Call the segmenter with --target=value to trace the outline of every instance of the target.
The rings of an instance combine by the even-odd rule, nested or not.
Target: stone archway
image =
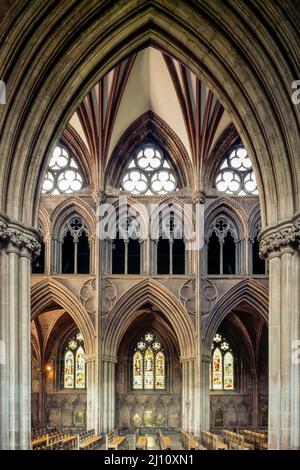
[[[82,0],[75,3],[64,0],[55,5],[43,0],[37,6],[32,2],[25,5],[15,2],[9,12],[5,11],[2,24],[1,49],[4,59],[0,67],[0,75],[7,83],[8,104],[0,109],[1,135],[0,154],[4,156],[0,163],[0,208],[9,218],[2,216],[1,239],[5,242],[1,259],[1,275],[8,278],[1,296],[1,317],[9,319],[3,341],[16,345],[18,336],[9,339],[9,321],[22,322],[22,357],[29,357],[27,338],[29,327],[29,288],[30,258],[33,242],[23,236],[29,229],[23,225],[37,225],[38,199],[47,157],[74,110],[90,88],[114,65],[137,49],[149,44],[160,47],[177,58],[206,80],[229,112],[253,160],[259,186],[263,228],[287,220],[283,227],[273,229],[280,234],[264,232],[270,258],[270,333],[279,339],[271,353],[274,360],[271,365],[272,387],[281,398],[273,396],[270,405],[270,448],[299,448],[299,433],[298,412],[291,414],[290,402],[296,402],[299,411],[299,398],[291,389],[298,391],[299,370],[290,371],[290,354],[285,353],[299,332],[298,308],[300,303],[298,284],[300,268],[300,258],[291,245],[300,238],[297,222],[288,220],[300,209],[299,185],[300,163],[298,156],[299,142],[299,114],[290,99],[292,81],[300,75],[295,32],[300,15],[293,6],[261,5],[260,17],[248,5],[211,3],[205,0],[197,3],[178,3],[173,0],[131,1],[109,5],[102,2]],[[13,392],[17,409],[9,411],[10,388],[3,389],[4,404],[1,416],[1,428],[17,430],[9,436],[5,431],[1,445],[5,448],[29,448],[29,422],[27,418],[9,424],[8,415],[17,416],[19,407],[28,408],[28,363],[17,378],[6,368],[4,372],[4,383],[21,384]],[[235,33],[235,25],[240,25],[243,41]],[[20,308],[7,300],[20,298]],[[286,21],[279,22],[284,10]],[[19,236],[11,233],[11,225]],[[8,354],[14,355],[13,345]]]
[[[116,367],[116,425],[135,431],[136,426],[151,429],[177,429],[181,427],[182,403],[182,379],[178,340],[172,325],[157,308],[148,304],[139,309],[139,314],[126,331],[119,346]],[[149,332],[160,342],[165,359],[165,386],[163,390],[149,390],[145,389],[139,390],[133,388],[133,355],[138,342]],[[176,424],[168,412],[168,404],[174,402],[173,411],[179,418]]]
[[[103,430],[112,429],[114,425],[115,389],[115,371],[118,360],[118,352],[124,338],[132,326],[142,321],[145,313],[143,309],[145,305],[150,305],[160,313],[161,318],[154,327],[164,336],[163,327],[168,333],[167,338],[173,338],[173,343],[178,345],[177,357],[181,363],[182,387],[181,397],[182,407],[182,427],[188,431],[199,431],[199,417],[198,408],[200,403],[199,388],[195,386],[199,372],[196,366],[196,337],[194,327],[188,315],[181,304],[172,293],[159,283],[151,279],[145,279],[127,291],[116,303],[110,313],[106,324],[105,335],[102,346],[103,375],[101,382],[105,385],[102,392],[103,422]]]

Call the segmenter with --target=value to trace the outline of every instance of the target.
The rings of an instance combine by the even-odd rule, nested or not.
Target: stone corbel
[[[192,196],[192,200],[193,204],[204,204],[205,202],[206,196],[203,190],[198,190],[194,192]]]

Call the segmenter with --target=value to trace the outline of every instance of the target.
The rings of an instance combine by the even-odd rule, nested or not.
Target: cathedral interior
[[[74,0],[0,2],[1,74],[6,85],[6,103],[0,106],[0,292],[1,334],[0,389],[1,407],[1,449],[219,449],[300,449],[300,371],[294,353],[300,334],[300,157],[300,107],[291,100],[293,81],[300,77],[300,11],[293,2],[196,1],[182,2],[171,0],[117,2]]]

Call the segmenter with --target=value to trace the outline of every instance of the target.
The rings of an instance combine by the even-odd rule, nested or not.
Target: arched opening
[[[118,349],[118,361],[116,369],[116,407],[117,411],[116,424],[120,429],[132,432],[138,428],[146,432],[157,429],[170,430],[178,430],[181,425],[181,371],[179,359],[179,345],[172,326],[153,305],[148,304],[139,309],[139,315],[126,331]],[[172,413],[168,413],[168,408],[172,408]]]
[[[220,256],[220,243],[218,238],[215,232],[213,232],[209,239],[208,245],[207,266],[207,273],[210,274],[219,274],[221,273],[220,264],[221,257]]]
[[[84,233],[83,231],[78,240],[77,257],[77,273],[80,274],[88,274],[90,271],[90,254],[89,241],[87,236],[85,232]]]
[[[61,27],[61,4],[53,12],[52,34],[35,36],[31,45],[27,44],[28,36],[24,35],[19,48],[11,47],[11,40],[5,44],[3,54],[7,59],[4,64],[3,76],[10,76],[11,93],[4,115],[0,153],[7,157],[0,162],[3,194],[1,209],[15,219],[33,226],[37,218],[37,204],[42,178],[42,164],[65,125],[69,116],[85,93],[112,66],[138,48],[150,43],[167,50],[169,54],[176,53],[183,64],[189,64],[197,75],[202,72],[231,113],[252,156],[256,168],[262,205],[262,226],[267,226],[292,216],[299,208],[299,161],[298,157],[299,137],[296,130],[291,139],[290,129],[298,129],[297,115],[290,99],[290,85],[295,75],[294,65],[298,60],[286,62],[286,57],[294,56],[294,20],[297,16],[290,5],[279,36],[274,18],[283,11],[276,6],[257,12],[247,5],[242,14],[239,6],[225,5],[221,16],[218,7],[186,4],[174,10],[173,2],[165,2],[163,9],[158,1],[137,5],[133,2],[115,6],[106,10],[101,3],[97,7],[81,2],[65,24],[67,35]],[[46,2],[41,4],[44,13],[37,18],[32,5],[24,18],[19,9],[12,11],[10,20],[5,24],[3,37],[16,38],[24,23],[28,29],[48,31]],[[232,31],[232,24],[243,24],[246,16],[255,20],[249,22],[243,43],[237,41]],[[284,305],[289,310],[288,295],[278,299],[272,291],[271,305]],[[31,57],[20,52],[31,46],[37,58],[44,56],[38,67]],[[193,141],[194,155],[204,155],[203,161],[209,159],[209,152],[199,152],[198,141]],[[281,279],[279,273],[274,268],[271,286],[277,286]],[[289,53],[280,55],[273,53],[275,36],[279,42],[278,48]],[[202,175],[197,173],[195,178],[197,191],[202,185]],[[95,154],[103,156],[97,140],[92,140],[95,147]],[[46,57],[43,52],[48,47],[56,52]],[[274,90],[274,75],[282,85]],[[193,168],[201,169],[203,165],[197,159]],[[248,79],[247,94],[241,76]],[[26,313],[28,298],[25,294],[23,301]],[[16,275],[14,289],[21,284]],[[224,45],[230,50],[235,54],[224,53]],[[253,50],[253,41],[258,41],[259,47]],[[257,23],[261,26],[261,34],[257,35]],[[129,40],[124,48],[124,32]],[[249,60],[245,62],[245,51],[249,52]],[[288,315],[281,311],[283,323]],[[245,415],[244,402],[239,413]],[[21,446],[27,447],[28,435]],[[279,402],[285,406],[288,396]],[[5,318],[15,318],[5,311]],[[34,22],[27,24],[30,15]],[[199,25],[203,20],[203,26],[199,33]],[[54,34],[60,30],[62,38]],[[20,69],[27,72],[23,78]],[[17,330],[15,340],[21,336]],[[198,46],[186,48],[186,44]],[[191,110],[187,120],[191,122]],[[16,430],[16,436],[24,434]],[[221,25],[216,32],[215,24]],[[189,18],[188,24],[182,18]],[[208,54],[207,43],[211,46]]]
[[[212,361],[209,375],[210,391],[211,429],[217,431],[218,427],[235,430],[244,428],[251,429],[267,429],[266,414],[263,410],[267,407],[268,397],[268,347],[267,343],[268,329],[260,314],[252,307],[246,304],[242,304],[227,314],[220,324],[214,338],[212,346]]]
[[[75,257],[75,252],[74,239],[70,232],[69,230],[63,238],[62,247],[62,273],[65,274],[72,274],[74,273],[75,261],[74,263]]]
[[[31,324],[31,331],[32,343],[38,345],[39,355],[37,361],[34,353],[32,359],[32,428],[64,429],[70,432],[79,432],[85,429],[87,424],[86,410],[87,406],[87,386],[85,352],[85,343],[82,335],[73,319],[60,305],[54,303],[47,309],[36,315]]]

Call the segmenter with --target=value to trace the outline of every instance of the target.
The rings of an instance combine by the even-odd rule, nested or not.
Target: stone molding
[[[118,361],[117,357],[116,356],[108,355],[102,355],[102,362],[117,363]]]
[[[193,355],[183,355],[185,356],[180,356],[180,361],[181,363],[188,362],[194,362],[196,359],[197,358]]]
[[[199,203],[200,204],[205,204],[206,196],[205,192],[201,190],[198,190],[194,192],[192,196],[192,201],[195,205]]]
[[[295,249],[300,241],[300,214],[298,214],[288,221],[283,222],[275,226],[268,228],[264,230],[259,234],[260,246],[260,254],[261,258],[267,258],[273,254],[280,254],[282,249],[290,248]]]
[[[14,250],[20,251],[25,249],[29,252],[30,256],[35,257],[39,255],[41,247],[40,240],[41,242],[42,237],[38,230],[20,223],[12,220],[6,215],[1,212],[0,215],[0,244],[6,246],[11,245]]]

